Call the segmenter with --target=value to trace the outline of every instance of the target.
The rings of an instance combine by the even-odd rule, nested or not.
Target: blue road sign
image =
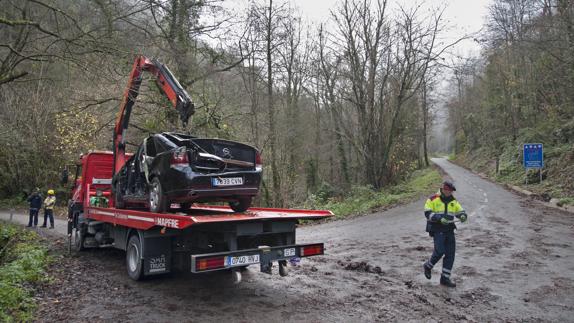
[[[544,164],[543,159],[543,145],[539,143],[529,143],[523,145],[523,164],[525,168],[543,168]]]

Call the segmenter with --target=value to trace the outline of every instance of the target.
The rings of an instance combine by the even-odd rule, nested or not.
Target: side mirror
[[[67,169],[64,169],[61,174],[60,180],[61,178],[61,183],[62,185],[66,185],[68,182],[68,180],[69,174]]]

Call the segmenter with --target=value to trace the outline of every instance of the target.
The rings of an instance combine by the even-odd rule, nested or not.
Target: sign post
[[[539,143],[528,143],[523,145],[523,164],[525,168],[526,173],[526,177],[525,181],[528,185],[528,169],[533,168],[539,170],[540,182],[542,182],[542,174],[541,170],[544,166],[543,155],[543,144]]]

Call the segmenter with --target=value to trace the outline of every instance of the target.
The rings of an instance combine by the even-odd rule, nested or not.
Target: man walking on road
[[[27,226],[28,227],[32,227],[32,226],[36,227],[38,222],[38,217],[39,209],[41,208],[42,204],[42,198],[39,192],[39,188],[36,188],[32,194],[26,199],[29,203],[29,222]]]
[[[427,225],[426,230],[434,240],[434,250],[429,260],[423,265],[425,277],[431,279],[432,268],[444,255],[440,284],[449,287],[456,287],[456,284],[450,279],[455,257],[455,248],[456,244],[454,231],[456,228],[454,221],[455,217],[464,223],[467,219],[467,215],[462,207],[452,194],[456,189],[453,183],[446,181],[442,184],[439,192],[428,199],[425,204],[425,216],[427,220]]]
[[[53,229],[54,227],[54,222],[53,211],[56,201],[56,197],[53,195],[55,194],[54,190],[50,189],[49,191],[48,189],[48,197],[45,199],[44,204],[45,205],[44,212],[44,222],[42,226],[44,229],[47,225],[47,219],[49,216],[50,222],[50,228]]]

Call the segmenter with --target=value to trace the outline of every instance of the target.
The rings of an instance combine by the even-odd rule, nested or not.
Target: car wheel
[[[142,252],[141,243],[139,238],[137,234],[135,234],[130,237],[126,250],[126,264],[127,270],[129,277],[136,281],[142,279],[143,275],[143,269]]]
[[[154,177],[150,185],[149,194],[149,207],[151,212],[160,213],[164,212],[168,205],[167,199],[164,195],[162,187],[160,182],[158,178]]]
[[[251,205],[252,199],[250,198],[243,198],[241,199],[237,199],[239,200],[229,202],[229,206],[231,207],[233,211],[238,212],[243,212],[247,210]]]
[[[121,190],[121,186],[119,180],[116,183],[114,190],[114,202],[115,208],[121,209],[125,208],[125,202],[123,198],[123,195]]]

